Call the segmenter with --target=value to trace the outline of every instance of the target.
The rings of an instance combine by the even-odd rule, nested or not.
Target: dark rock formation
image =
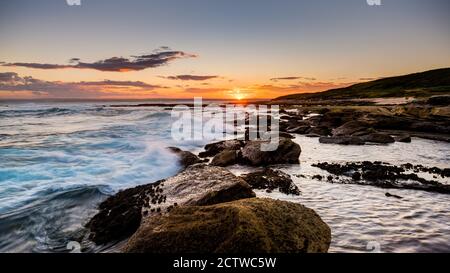
[[[285,194],[300,195],[300,191],[298,187],[294,183],[289,175],[281,171],[277,170],[273,170],[269,168],[267,168],[262,171],[246,174],[240,177],[247,182],[253,189],[266,189],[269,193],[276,189]]]
[[[321,126],[316,126],[318,127],[313,127],[307,132],[310,136],[311,134],[315,135],[323,136],[327,136],[331,135],[332,131],[329,127]]]
[[[383,144],[395,143],[395,139],[389,135],[381,133],[373,133],[371,134],[365,135],[360,137],[362,141],[369,142]]]
[[[194,154],[190,152],[186,151],[184,151],[176,147],[169,147],[168,149],[172,152],[176,154],[179,158],[180,164],[185,168],[192,165],[205,162],[206,161],[202,160]]]
[[[227,141],[222,141],[215,143],[209,144],[205,146],[205,152],[200,153],[199,156],[203,158],[208,157],[212,157],[225,150],[239,150],[243,147],[244,143],[244,141],[240,140],[225,140]]]
[[[168,214],[154,217],[145,222],[127,244],[124,251],[131,253],[168,253],[172,254],[211,253],[241,254],[246,253],[256,254],[271,253],[302,253],[327,252],[331,241],[331,233],[329,228],[314,211],[298,204],[267,199],[253,198],[209,206],[176,207]]]
[[[270,142],[262,141],[250,141],[246,144],[242,150],[242,158],[244,163],[254,166],[266,166],[276,164],[299,164],[299,157],[301,153],[301,149],[299,145],[293,142],[292,140],[284,138],[280,138],[278,148],[274,151],[264,151],[260,148],[262,144],[267,144]]]
[[[366,143],[361,138],[353,136],[334,136],[332,137],[321,137],[319,140],[320,143],[326,144],[330,144],[349,145],[363,145]]]
[[[166,199],[161,190],[161,180],[156,183],[137,187],[125,190],[120,192],[115,195],[110,197],[100,204],[98,213],[90,220],[86,226],[91,232],[89,238],[97,244],[103,244],[124,239],[130,236],[139,228],[142,217],[142,209],[147,208],[154,203],[158,203]]]
[[[300,134],[304,134],[308,133],[311,128],[309,125],[303,125],[301,126],[295,127],[291,129],[287,129],[287,132],[290,133]]]
[[[398,199],[403,199],[403,197],[396,195],[390,194],[388,191],[385,195],[386,197],[390,197]]]
[[[296,138],[292,135],[288,133],[284,132],[279,132],[279,137],[291,139],[292,139]]]
[[[394,138],[396,142],[411,143],[412,140],[410,135],[406,134],[402,135],[401,135],[394,137]]]
[[[361,133],[358,135],[362,135],[361,132],[367,131],[370,127],[370,125],[366,122],[359,121],[355,120],[356,121],[350,121],[337,128],[333,130],[333,136],[351,136],[357,133]]]
[[[434,96],[428,99],[427,103],[431,105],[438,106],[449,106],[450,104],[450,95],[444,95],[442,96]]]
[[[228,150],[228,149],[221,152],[214,157],[211,163],[212,166],[217,166],[224,167],[236,164],[239,162],[240,158],[240,151],[236,150]]]
[[[383,188],[393,188],[408,189],[450,194],[450,185],[441,183],[437,181],[428,180],[417,175],[420,172],[427,172],[432,174],[439,175],[444,178],[450,176],[450,169],[428,168],[420,165],[416,166],[409,164],[405,164],[401,166],[393,166],[389,164],[381,162],[365,162],[359,163],[335,164],[326,162],[312,165],[314,166],[327,171],[332,174],[342,177],[347,177],[353,179],[344,179],[339,182],[343,183],[347,183],[363,185],[370,185]]]

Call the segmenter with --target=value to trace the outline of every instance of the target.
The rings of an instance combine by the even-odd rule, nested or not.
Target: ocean
[[[84,252],[114,251],[112,246],[97,247],[85,240],[87,230],[83,227],[95,213],[97,205],[109,196],[123,189],[154,182],[176,174],[181,170],[176,156],[167,151],[165,147],[174,146],[197,153],[211,140],[176,141],[171,138],[171,111],[164,107],[110,107],[114,104],[139,104],[135,102],[0,102],[0,252],[67,252],[69,242],[81,242]],[[289,173],[302,192],[301,196],[290,196],[274,192],[257,191],[257,195],[300,203],[315,210],[331,228],[333,237],[330,252],[365,252],[374,250],[384,252],[450,252],[450,195],[410,190],[389,190],[389,192],[403,196],[403,200],[389,199],[385,197],[386,190],[369,186],[334,184],[323,181],[315,181],[310,178],[313,174],[327,174],[311,165],[318,162],[381,161],[393,164],[413,163],[433,167],[448,168],[450,164],[450,144],[443,142],[413,138],[412,143],[396,143],[389,145],[344,146],[319,144],[318,139],[299,136],[294,140],[302,146],[301,165],[275,167]],[[248,172],[253,168],[234,166],[229,169],[236,174]],[[177,101],[182,105],[189,101]]]

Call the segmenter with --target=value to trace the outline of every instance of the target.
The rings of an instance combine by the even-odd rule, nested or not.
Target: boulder
[[[425,132],[432,133],[450,134],[450,125],[447,124],[447,126],[439,123],[438,122],[426,121],[418,121],[412,123],[409,129],[411,131]]]
[[[429,98],[427,102],[428,104],[436,106],[449,106],[450,104],[450,95],[443,95],[441,96],[434,96]]]
[[[227,141],[222,141],[214,143],[209,144],[205,146],[205,152],[200,153],[199,155],[201,158],[210,157],[214,156],[221,152],[225,150],[239,150],[243,147],[244,143],[244,141],[240,140],[225,140]]]
[[[307,120],[310,122],[315,126],[323,126],[331,128],[336,128],[346,123],[347,122],[352,121],[359,118],[361,114],[352,110],[348,109],[347,111],[339,112],[327,112],[320,116],[314,116]]]
[[[283,128],[285,128],[287,132],[287,130],[292,130],[299,127],[311,127],[310,121],[308,120],[301,120],[303,121],[297,120],[291,120],[291,121],[287,123],[283,122],[280,122],[280,129]]]
[[[186,151],[184,151],[176,147],[169,147],[168,149],[179,157],[179,161],[182,167],[183,166],[185,168],[191,165],[197,164],[200,163],[204,163],[204,160],[201,159],[194,154],[190,152]]]
[[[365,135],[360,137],[363,141],[368,142],[383,144],[395,143],[395,139],[389,135],[381,133],[373,133],[371,134]]]
[[[355,121],[350,121],[337,128],[333,130],[333,136],[350,136],[354,134],[362,131],[366,131],[370,126],[368,123],[360,121],[354,120]]]
[[[321,135],[308,133],[309,134],[305,135],[306,137],[313,138],[318,138],[323,137]]]
[[[240,151],[234,150],[224,150],[218,154],[214,157],[211,163],[212,166],[217,166],[224,167],[236,164],[238,163],[240,156]]]
[[[348,136],[334,136],[332,137],[321,137],[319,140],[320,143],[326,144],[330,144],[349,145],[363,145],[366,143],[360,137]]]
[[[309,125],[301,125],[303,126],[299,126],[291,129],[287,129],[287,132],[290,133],[300,134],[304,134],[308,133],[311,128]]]
[[[407,143],[411,143],[412,141],[411,136],[406,134],[405,135],[401,135],[394,137],[395,141],[400,142]]]
[[[292,135],[288,133],[283,132],[279,132],[279,137],[287,138],[289,139],[293,139],[296,138]]]
[[[289,175],[281,171],[277,170],[273,170],[269,168],[267,168],[262,171],[260,171],[243,175],[240,177],[244,180],[254,189],[266,189],[269,193],[276,189],[285,194],[300,195],[300,191],[298,187],[294,183]]]
[[[168,214],[154,217],[144,224],[126,244],[124,251],[128,253],[210,254],[222,254],[307,253],[322,253],[328,251],[331,239],[330,229],[314,211],[299,204],[267,199],[253,198],[209,206],[176,207]]]
[[[329,127],[322,126],[318,126],[316,127],[312,127],[308,132],[307,131],[308,135],[312,135],[327,136],[331,135],[332,131]]]
[[[246,144],[242,150],[242,158],[244,163],[254,166],[265,166],[275,164],[299,164],[299,157],[301,153],[301,147],[290,139],[284,138],[280,138],[278,148],[274,151],[261,151],[261,145],[269,141],[250,141]]]
[[[303,116],[301,115],[292,114],[290,115],[285,115],[280,117],[281,120],[293,121],[296,122],[294,121],[299,121],[303,120]]]
[[[87,225],[91,232],[90,239],[98,244],[103,244],[116,241],[127,238],[137,230],[143,221],[156,215],[170,211],[173,207],[182,206],[208,205],[241,199],[254,197],[255,195],[250,186],[243,180],[237,177],[227,170],[220,167],[209,166],[204,164],[198,164],[189,167],[184,171],[173,177],[150,184],[136,187],[122,191],[111,197],[99,205],[99,212],[91,219]]]

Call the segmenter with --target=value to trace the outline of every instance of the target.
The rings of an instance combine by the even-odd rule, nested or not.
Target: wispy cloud
[[[363,78],[358,79],[361,81],[373,81],[381,78],[371,77],[365,77]]]
[[[3,92],[31,92],[35,95],[39,95],[49,97],[56,97],[79,98],[104,96],[125,95],[132,96],[138,94],[143,95],[147,94],[148,95],[155,94],[155,89],[162,89],[167,87],[149,84],[139,81],[113,81],[109,80],[97,81],[68,82],[54,81],[48,81],[32,78],[34,77],[22,77],[13,72],[7,72],[5,73],[0,73],[0,94]]]
[[[293,76],[289,76],[287,77],[283,77],[271,78],[270,80],[274,82],[283,81],[299,80],[303,80],[314,81],[317,79],[313,77],[309,77]]]
[[[163,47],[150,54],[144,55],[132,56],[128,58],[120,57],[113,57],[93,62],[83,62],[78,58],[74,58],[70,59],[69,64],[56,64],[38,63],[26,62],[4,63],[1,65],[9,67],[23,67],[37,69],[90,69],[108,72],[117,72],[140,71],[149,68],[153,68],[166,65],[174,60],[186,58],[195,58],[197,55],[179,51],[166,50],[166,47]]]
[[[193,75],[178,75],[174,76],[162,77],[164,78],[172,80],[193,81],[203,81],[217,78],[220,77],[215,75],[211,76]]]
[[[331,89],[349,86],[355,83],[353,82],[340,83],[336,82],[298,82],[298,83],[287,85],[274,85],[270,84],[264,85],[257,85],[252,88],[257,90],[261,90],[272,93],[292,93],[296,92],[300,93],[307,92],[316,92],[325,91]]]
[[[222,88],[187,88],[184,90],[186,93],[195,94],[209,94],[222,92],[226,89]]]

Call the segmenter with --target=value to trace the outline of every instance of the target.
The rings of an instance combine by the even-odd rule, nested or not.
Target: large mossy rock
[[[87,225],[91,232],[90,239],[98,244],[103,244],[124,239],[132,235],[139,228],[141,221],[169,211],[176,206],[188,206],[209,205],[241,199],[255,197],[255,194],[247,183],[224,168],[210,166],[203,164],[198,164],[189,167],[184,171],[177,175],[167,179],[151,184],[140,186],[122,191],[111,197],[99,205],[99,212],[91,219]]]
[[[124,252],[137,253],[165,253],[178,254],[201,253],[225,253],[230,254],[237,253],[241,254],[250,253],[254,254],[275,253],[304,253],[327,252],[331,241],[331,233],[329,228],[314,211],[298,204],[268,199],[252,198],[209,206],[199,206],[179,207],[172,209],[170,213],[149,219],[132,237],[124,248]]]

